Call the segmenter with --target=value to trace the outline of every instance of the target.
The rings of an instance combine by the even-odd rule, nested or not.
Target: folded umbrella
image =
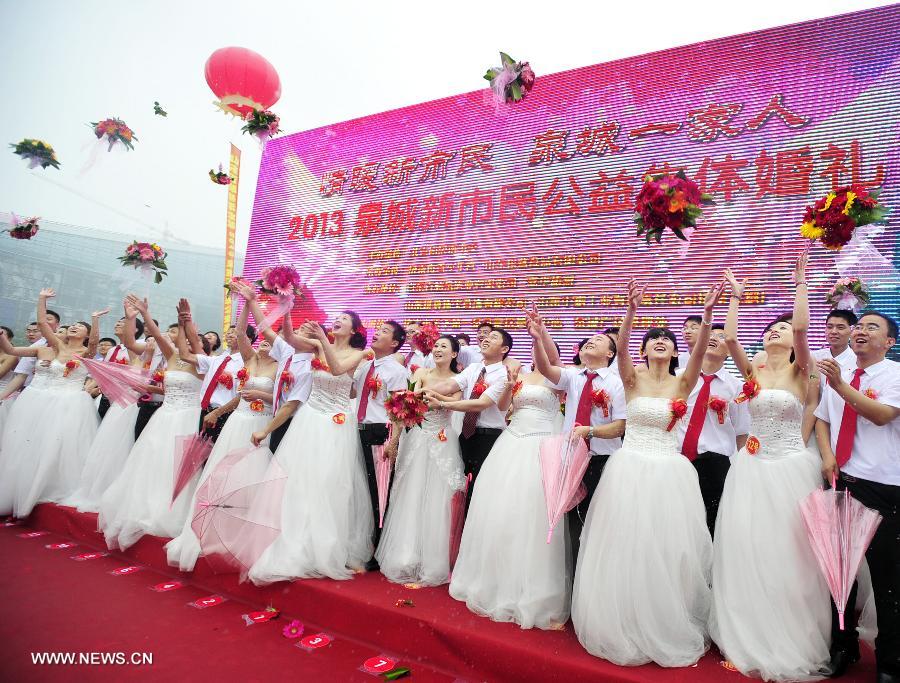
[[[549,526],[547,544],[551,541],[553,531],[564,513],[573,507],[585,497],[586,491],[582,484],[582,479],[590,461],[590,457],[585,440],[571,432],[545,438],[541,443],[540,450],[541,471],[547,509]]]
[[[176,437],[173,490],[171,503],[173,504],[179,495],[195,474],[199,472],[212,450],[213,444],[211,438],[197,433]]]
[[[149,375],[145,372],[127,365],[83,358],[82,361],[91,377],[96,381],[101,391],[111,402],[119,405],[124,408],[135,403],[144,392],[142,386],[149,382]]]

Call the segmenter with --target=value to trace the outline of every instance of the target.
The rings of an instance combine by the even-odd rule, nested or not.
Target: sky
[[[8,143],[35,137],[53,145],[62,169],[30,170],[7,146],[0,156],[0,212],[13,212],[126,235],[130,239],[220,247],[224,246],[227,188],[210,183],[208,171],[228,162],[229,142],[242,149],[237,236],[238,252],[246,245],[261,151],[256,139],[240,133],[241,122],[218,111],[203,75],[208,55],[222,46],[243,46],[259,52],[275,66],[282,83],[282,98],[273,108],[287,134],[486,87],[481,75],[498,61],[498,49],[529,62],[540,75],[741,33],[890,4],[873,0],[757,0],[753,3],[699,0],[676,3],[646,0],[638,5],[577,1],[494,3],[466,0],[444,3],[398,0],[307,3],[276,0],[260,3],[196,0],[109,3],[95,0],[0,0],[0,25],[8,38],[0,81],[7,105],[0,110],[0,127]],[[136,133],[135,150],[106,152],[87,124],[113,115],[122,118]],[[166,119],[152,114],[155,99],[170,113]]]

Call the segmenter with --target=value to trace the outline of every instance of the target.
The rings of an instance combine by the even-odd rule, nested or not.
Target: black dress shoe
[[[374,557],[365,563],[364,567],[366,571],[380,571],[380,566],[376,559]]]
[[[832,649],[830,663],[831,672],[829,678],[836,678],[845,674],[850,665],[859,661],[860,655],[858,645],[855,647],[840,647]]]
[[[878,671],[876,677],[876,683],[900,683],[900,675],[883,671]]]

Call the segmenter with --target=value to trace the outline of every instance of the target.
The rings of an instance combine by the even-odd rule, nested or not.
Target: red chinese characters
[[[408,158],[396,159],[386,164],[384,168],[384,176],[382,181],[384,185],[394,187],[408,184],[412,173],[417,169],[419,162],[414,158],[406,157]]]
[[[499,220],[503,222],[520,218],[532,220],[535,214],[535,182],[522,182],[503,186],[500,193],[499,208]]]
[[[807,195],[810,190],[810,177],[813,171],[814,161],[809,147],[778,151],[773,158],[765,150],[761,151],[754,162],[756,168],[757,200],[768,194],[780,196]]]
[[[418,182],[441,180],[446,177],[446,171],[448,162],[455,156],[455,152],[450,152],[442,150],[436,150],[419,160],[423,170]]]
[[[390,232],[407,231],[412,231],[414,227],[414,223],[416,208],[419,200],[412,198],[390,202],[387,210],[386,227]]]
[[[322,196],[329,197],[336,194],[340,196],[343,192],[343,187],[346,180],[346,171],[341,169],[327,172],[323,175],[320,187],[320,193]]]
[[[351,171],[351,177],[348,186],[349,189],[356,192],[363,191],[375,191],[377,188],[375,183],[379,166],[379,162],[370,162],[354,167]]]
[[[617,144],[616,140],[620,131],[620,123],[614,122],[605,122],[596,127],[586,128],[576,135],[576,153],[585,156],[592,155],[601,156],[607,152],[613,154],[621,151],[625,148]]]
[[[628,175],[627,171],[623,169],[614,177],[609,177],[604,171],[598,171],[597,178],[590,181],[592,188],[589,194],[590,204],[587,212],[594,213],[605,213],[619,211],[633,211],[635,188],[632,182],[634,178]]]
[[[740,134],[741,129],[729,124],[730,120],[740,113],[743,105],[736,103],[722,104],[712,103],[707,106],[689,111],[687,133],[689,139],[693,141],[710,142],[717,140],[720,134],[729,137],[734,137]]]
[[[469,192],[459,195],[459,206],[458,221],[460,225],[465,224],[468,216],[470,225],[475,226],[482,223],[488,222],[493,218],[494,210],[493,191],[489,190],[485,191],[477,188]]]
[[[568,131],[551,129],[544,133],[534,136],[534,146],[528,160],[528,164],[532,165],[544,163],[549,164],[555,161],[562,161],[570,158],[572,154],[565,150],[568,135]]]
[[[460,154],[460,162],[457,175],[460,176],[471,170],[478,169],[485,171],[491,171],[494,167],[489,163],[492,158],[490,151],[493,145],[486,143],[470,145],[461,149]]]
[[[353,236],[364,237],[377,233],[380,229],[382,218],[382,202],[371,202],[363,204],[359,207],[355,224],[356,228]]]
[[[798,128],[806,125],[811,121],[810,117],[800,115],[788,109],[784,104],[784,99],[782,94],[776,94],[771,97],[766,106],[761,112],[752,118],[746,123],[746,127],[751,130],[757,130],[766,124],[771,117],[775,116],[781,119],[788,128]]]
[[[544,211],[544,215],[579,215],[581,212],[579,207],[572,195],[583,197],[584,193],[574,176],[569,176],[567,184],[571,190],[571,195],[566,191],[560,189],[561,182],[558,178],[553,179],[552,183],[542,197],[542,201],[549,202]]]
[[[884,183],[885,173],[883,164],[877,164],[874,179],[866,181],[862,179],[862,160],[861,147],[859,141],[855,140],[850,143],[850,150],[843,149],[830,142],[828,148],[818,156],[823,159],[831,162],[818,176],[824,178],[831,177],[832,191],[848,183],[847,180],[841,180],[844,176],[849,175],[849,184],[857,184],[867,188],[879,187]],[[850,164],[849,169],[845,163],[849,159]]]

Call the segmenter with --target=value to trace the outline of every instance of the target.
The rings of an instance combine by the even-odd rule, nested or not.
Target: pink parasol
[[[202,467],[212,450],[213,444],[211,439],[203,435],[197,433],[176,437],[173,490],[172,499],[172,505],[190,480]]]
[[[119,405],[124,408],[135,403],[144,392],[142,386],[148,384],[149,380],[148,373],[128,365],[83,358],[82,361],[91,377],[96,381],[102,392],[110,401]]]
[[[452,571],[458,556],[465,519],[466,504],[468,489],[471,484],[472,476],[470,472],[466,477],[463,487],[455,492],[451,500],[450,513],[450,527],[449,550],[450,568]]]
[[[384,445],[373,445],[372,451],[376,475],[376,480],[379,504],[379,528],[383,528],[383,522],[388,498],[393,461],[384,455]]]
[[[553,531],[563,514],[584,498],[586,491],[582,485],[582,479],[590,460],[585,440],[571,432],[545,438],[541,443],[540,452],[541,470],[549,523],[547,543],[551,541]]]
[[[280,534],[282,503],[287,476],[267,447],[250,447],[232,451],[212,469],[207,478],[197,489],[196,502],[191,527],[199,540],[202,554],[215,571],[240,571],[243,577]]]
[[[800,502],[801,512],[812,548],[838,610],[840,630],[844,630],[844,610],[862,559],[882,519],[881,514],[866,507],[851,497],[848,490],[837,491],[833,488],[829,490],[817,489]]]

